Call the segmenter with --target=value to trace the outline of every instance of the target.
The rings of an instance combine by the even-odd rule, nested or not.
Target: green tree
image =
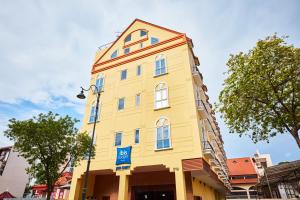
[[[87,133],[78,133],[78,130],[74,126],[77,120],[69,117],[70,116],[61,117],[57,114],[50,112],[47,114],[41,114],[28,120],[20,121],[13,118],[9,120],[8,128],[5,132],[5,135],[10,139],[14,141],[14,149],[17,151],[26,159],[30,166],[27,170],[29,174],[36,178],[38,183],[45,184],[47,185],[47,199],[50,199],[51,193],[57,180],[67,168],[70,164],[74,166],[78,164],[81,159],[88,153],[88,148],[92,141]]]
[[[300,49],[286,43],[285,40],[288,37],[279,37],[275,34],[257,42],[255,47],[246,53],[241,52],[235,55],[231,55],[227,63],[228,69],[227,73],[228,77],[225,80],[224,87],[219,96],[220,103],[217,106],[230,130],[232,133],[236,133],[240,135],[249,134],[254,142],[264,140],[269,141],[269,138],[275,136],[279,133],[290,133],[300,147],[299,131],[300,125]]]

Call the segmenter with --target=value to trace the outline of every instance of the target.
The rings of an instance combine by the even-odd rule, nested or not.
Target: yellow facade
[[[104,82],[100,100],[100,107],[99,116],[96,127],[96,156],[91,162],[88,195],[94,196],[98,199],[132,199],[133,194],[129,195],[130,185],[137,181],[131,175],[136,172],[138,177],[152,170],[153,172],[164,168],[175,178],[176,199],[184,200],[192,197],[187,193],[186,181],[191,182],[193,196],[200,196],[204,199],[221,199],[227,186],[227,174],[226,159],[222,141],[219,131],[205,93],[206,89],[202,82],[202,75],[194,69],[199,62],[192,52],[192,41],[183,34],[139,20],[135,20],[110,47],[101,50],[96,54],[90,84],[96,84],[96,78],[103,77]],[[122,133],[121,147],[132,146],[131,162],[130,169],[122,170],[116,170],[116,152],[115,139],[117,131]],[[119,181],[117,195],[112,193],[96,197],[97,185],[101,185],[101,177],[109,172]],[[72,183],[69,199],[80,199],[83,175],[86,169],[86,161],[82,161],[80,165],[75,168]],[[157,121],[163,117],[168,124],[170,148],[157,149]],[[195,157],[201,159],[208,164],[210,171],[219,180],[211,180],[206,177],[202,181],[201,178],[206,172],[196,169],[189,169],[183,164],[184,160],[194,159]],[[90,91],[87,99],[82,130],[91,133],[94,123],[89,123],[91,108],[95,103],[96,95]],[[158,103],[155,99],[156,88],[162,82],[167,89],[167,104],[162,108],[155,108]],[[156,61],[159,57],[165,59],[166,72],[159,76],[155,75]],[[124,110],[118,110],[118,102],[121,97],[125,99]],[[139,144],[135,144],[135,129],[139,129]],[[127,76],[125,80],[121,80],[121,70],[127,70]],[[159,39],[158,43],[151,45],[151,36]],[[140,94],[140,104],[136,105],[136,94]],[[128,35],[131,35],[131,42],[123,42]],[[141,66],[141,74],[137,76],[137,66]],[[220,183],[222,187],[215,188],[214,181]],[[118,54],[115,59],[110,56],[117,50]],[[124,48],[130,48],[129,54],[124,54]],[[140,35],[141,30],[146,31],[147,35]],[[192,175],[186,178],[187,171]],[[217,162],[214,168],[210,165]]]

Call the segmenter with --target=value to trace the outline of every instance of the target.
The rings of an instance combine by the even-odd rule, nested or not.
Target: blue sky
[[[193,39],[195,53],[199,57],[201,64],[200,69],[204,76],[204,81],[207,86],[211,102],[216,102],[225,77],[226,65],[229,54],[247,50],[254,46],[256,41],[276,32],[280,35],[290,35],[288,42],[298,47],[300,46],[300,2],[296,0],[279,1],[275,0],[247,0],[201,1],[157,0],[151,1],[131,0],[125,1],[120,0],[100,1],[95,0],[83,1],[57,1],[14,0],[16,1],[1,1],[0,18],[0,132],[0,146],[11,144],[3,135],[9,118],[26,119],[41,112],[53,111],[64,115],[68,114],[81,120],[85,104],[75,98],[80,86],[87,86],[94,55],[98,46],[115,40],[117,33],[123,31],[134,19],[138,18],[185,33]],[[241,138],[236,135],[230,134],[223,121],[218,117],[228,157],[251,156],[257,149],[262,153],[270,153],[275,163],[282,161],[300,159],[300,152],[290,135],[280,135],[271,139],[269,144],[262,142],[255,144],[246,136]]]

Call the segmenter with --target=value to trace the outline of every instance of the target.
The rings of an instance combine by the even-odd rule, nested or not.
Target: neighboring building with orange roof
[[[258,182],[258,176],[257,172],[255,168],[255,164],[252,159],[253,158],[247,157],[243,157],[241,158],[237,158],[227,159],[227,164],[229,171],[230,182],[232,187],[231,194],[228,198],[232,198],[236,199],[237,197],[242,198],[247,198],[249,199],[257,195],[256,189],[254,187]]]
[[[52,198],[55,199],[68,199],[69,191],[72,178],[72,173],[70,172],[64,172],[62,176],[56,181],[54,189],[51,195]],[[47,194],[46,189],[47,191],[47,186],[43,184],[40,184],[32,186],[33,196],[37,198],[41,198],[46,197]]]

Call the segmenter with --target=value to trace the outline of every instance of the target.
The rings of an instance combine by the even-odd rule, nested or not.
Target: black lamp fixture
[[[77,96],[77,98],[81,99],[85,99],[86,97],[84,94],[83,87],[81,91]]]
[[[102,89],[101,88],[96,86],[97,85],[92,85],[87,89],[83,89],[85,88],[81,87],[81,91],[77,96],[77,98],[81,99],[85,99],[87,97],[84,95],[84,91],[88,91],[92,90],[97,96],[96,107],[95,111],[95,115],[93,127],[92,138],[91,142],[89,146],[88,158],[86,171],[85,174],[84,183],[82,191],[82,200],[86,200],[87,187],[88,181],[88,176],[90,167],[91,157],[93,147],[93,143],[94,139],[95,131],[96,124],[98,117],[99,104],[100,94],[102,91]]]

